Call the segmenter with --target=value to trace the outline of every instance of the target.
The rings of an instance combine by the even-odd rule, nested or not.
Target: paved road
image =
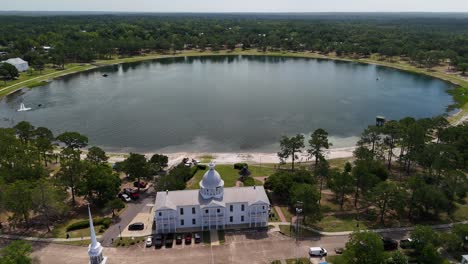
[[[146,193],[141,193],[141,196],[139,200],[130,202],[127,207],[121,215],[115,220],[113,225],[108,229],[106,231],[102,236],[101,244],[104,246],[110,246],[112,242],[112,239],[116,239],[119,235],[119,226],[121,227],[122,231],[135,217],[138,213],[142,212],[144,207],[148,204],[154,204],[155,198],[155,192],[151,186]]]
[[[112,264],[116,263],[127,264],[166,263],[231,263],[270,263],[274,260],[298,257],[307,257],[308,247],[315,246],[320,246],[325,248],[332,254],[335,247],[343,247],[348,240],[348,236],[338,236],[314,237],[297,243],[293,240],[276,233],[268,234],[264,233],[252,234],[234,234],[226,234],[226,244],[217,246],[194,244],[187,246],[176,245],[172,248],[164,249],[145,248],[143,244],[128,248],[104,248],[104,255],[109,257],[108,263]],[[68,246],[66,245],[37,243],[34,245],[35,251],[32,255],[38,257],[41,263],[54,264],[71,264],[86,263],[88,259],[86,247]],[[391,238],[400,239],[406,236],[406,232],[392,233]]]

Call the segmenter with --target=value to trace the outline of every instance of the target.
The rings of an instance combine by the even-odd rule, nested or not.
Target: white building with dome
[[[155,217],[154,218],[157,233],[170,233],[199,230],[226,229],[233,229],[243,227],[267,227],[270,203],[263,186],[239,187],[224,188],[224,182],[219,174],[215,169],[214,163],[210,163],[209,169],[205,174],[199,184],[200,190],[188,190],[157,192],[154,208]]]

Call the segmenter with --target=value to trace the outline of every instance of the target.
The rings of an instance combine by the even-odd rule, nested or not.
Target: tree
[[[358,143],[358,145],[362,145],[365,146],[370,145],[371,147],[371,151],[372,155],[375,155],[375,147],[377,143],[381,138],[381,130],[379,127],[375,126],[370,126],[364,130]]]
[[[16,133],[22,142],[26,144],[27,143],[33,138],[34,134],[34,126],[32,126],[29,122],[25,121],[22,121],[20,122],[14,126]]]
[[[419,263],[430,264],[440,264],[444,263],[444,261],[442,257],[437,250],[437,248],[432,244],[427,244],[427,245],[423,247],[423,248],[416,257],[417,258]]]
[[[344,200],[345,202],[345,195],[352,193],[354,188],[353,189],[354,183],[353,178],[350,173],[351,171],[351,165],[348,161],[343,172],[336,170],[332,171],[330,179],[328,184],[330,188],[335,194],[338,201],[340,205],[340,210],[343,210]]]
[[[125,206],[124,202],[121,199],[115,198],[111,200],[110,200],[106,203],[106,207],[110,209],[112,212],[112,217],[115,217],[115,210],[120,210],[126,207]]]
[[[66,203],[67,197],[68,197],[67,193],[62,190],[55,187],[49,180],[45,179],[39,179],[34,185],[32,193],[32,199],[34,211],[42,215],[45,220],[45,223],[49,232],[51,231],[50,227],[50,223],[51,219],[64,215],[69,209]]]
[[[297,183],[292,185],[292,187],[289,193],[290,193],[289,203],[293,206],[297,204],[298,201],[302,202],[302,206],[304,217],[304,222],[307,216],[310,222],[318,221],[321,217],[320,212],[319,201],[320,197],[319,193],[314,185],[309,184],[305,183]]]
[[[38,127],[34,132],[35,137],[36,135],[35,143],[36,147],[40,154],[42,154],[45,166],[47,166],[47,153],[53,151],[53,143],[52,145],[54,138],[53,134],[48,128],[42,127]]]
[[[385,256],[384,252],[383,243],[381,239],[377,234],[370,232],[356,232],[352,234],[351,233],[349,241],[346,243],[346,247],[343,254],[344,263],[351,264],[379,264],[384,263]]]
[[[104,164],[97,164],[90,162],[84,162],[84,170],[82,179],[79,183],[77,190],[80,195],[85,195],[89,202],[93,202],[102,205],[106,204],[109,201],[116,197],[119,191],[121,183],[119,176],[115,173],[114,173],[110,167]]]
[[[399,186],[395,183],[387,180],[378,184],[370,190],[368,200],[373,204],[379,209],[380,219],[380,223],[384,225],[384,217],[389,209],[398,212],[403,211],[404,207],[405,195],[405,191]]]
[[[17,220],[23,220],[28,226],[29,222],[30,211],[34,208],[32,198],[32,192],[31,187],[29,182],[21,180],[18,180],[6,186],[5,192],[3,196],[5,209],[13,213],[12,219]]]
[[[7,81],[10,78],[8,70],[2,67],[0,67],[0,80],[1,78],[4,82],[5,85]]]
[[[125,167],[127,175],[130,179],[136,179],[139,183],[141,178],[147,178],[151,175],[149,175],[148,164],[145,156],[141,154],[134,153],[130,153],[130,155],[125,161],[126,166]],[[140,188],[138,184],[138,192]]]
[[[310,149],[307,150],[309,154],[310,155],[315,157],[315,166],[317,166],[319,160],[325,160],[324,153],[324,149],[329,149],[329,147],[333,145],[328,141],[328,133],[323,129],[319,128],[312,133],[311,138],[309,142]]]
[[[33,63],[32,66],[34,69],[34,70],[39,71],[40,75],[42,72],[45,68],[45,63],[43,59],[41,58],[36,58]]]
[[[321,198],[322,194],[323,186],[324,181],[328,179],[329,175],[329,164],[322,156],[321,159],[319,163],[317,164],[316,165],[314,172],[315,173],[315,177],[319,179],[319,206],[321,203]]]
[[[391,253],[388,259],[386,259],[385,264],[407,264],[409,263],[409,259],[408,258],[403,252],[399,251],[395,251]]]
[[[431,227],[425,226],[416,226],[410,234],[410,238],[414,241],[412,242],[414,247],[417,252],[422,252],[427,245],[432,245],[437,248],[440,244],[440,238],[438,233],[434,231]]]
[[[168,157],[164,155],[160,154],[155,154],[150,158],[149,163],[149,168],[152,175],[156,174],[160,171],[165,167],[167,167],[168,163]]]
[[[60,171],[56,175],[59,182],[65,187],[70,188],[72,196],[72,204],[75,205],[76,201],[75,197],[82,180],[83,180],[83,176],[85,171],[85,166],[84,162],[80,161],[79,159],[71,158],[62,158]],[[71,152],[70,156],[75,157],[77,154],[73,151],[69,149],[65,149],[61,152]]]
[[[384,143],[388,149],[387,158],[387,162],[388,160],[387,167],[389,171],[391,168],[391,164],[394,150],[397,145],[400,138],[401,131],[399,125],[397,121],[389,121],[384,124],[384,125],[382,129],[382,133],[385,134]]]
[[[5,247],[0,250],[0,264],[29,264],[33,263],[32,258],[29,256],[32,251],[32,246],[28,243],[24,241],[18,240],[12,242]]]
[[[296,135],[296,136],[288,138],[289,137],[283,136],[280,142],[281,151],[277,153],[278,156],[283,164],[290,156],[292,159],[292,171],[294,171],[294,164],[296,159],[298,159],[297,153],[301,153],[302,152],[302,148],[304,148],[304,136],[299,134]]]
[[[59,135],[56,139],[66,145],[66,147],[75,150],[86,147],[88,143],[88,138],[85,136],[77,132],[66,132],[64,133]]]
[[[100,164],[106,164],[109,158],[106,154],[101,148],[93,146],[94,147],[89,148],[87,155],[86,160],[91,162],[97,165]]]
[[[5,80],[11,80],[16,78],[19,77],[19,73],[17,69],[14,65],[7,63],[0,63],[0,69]]]

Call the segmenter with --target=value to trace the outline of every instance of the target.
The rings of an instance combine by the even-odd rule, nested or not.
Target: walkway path
[[[211,246],[219,246],[220,244],[218,234],[218,230],[210,230],[210,238]]]
[[[33,78],[23,81],[19,82],[9,86],[5,87],[1,89],[0,90],[1,93],[3,91],[9,89],[15,86],[20,85],[24,83],[32,81],[46,77],[59,74],[63,72],[51,72],[53,73],[48,73],[50,74],[43,75]],[[72,72],[67,72],[69,71],[83,66],[76,66],[65,70],[62,71],[67,71],[63,74],[69,74]],[[59,75],[58,76],[54,76],[57,77],[61,75]]]
[[[92,239],[90,237],[74,238],[68,238],[70,239],[62,238],[49,238],[31,237],[15,235],[12,235],[0,234],[0,238],[6,239],[17,240],[37,241],[38,242],[66,242],[77,241],[88,240]],[[99,239],[103,236],[97,236],[96,235],[97,239]]]
[[[273,206],[275,210],[277,213],[278,218],[282,221],[280,222],[287,222],[287,220],[282,211],[280,207],[276,205]]]

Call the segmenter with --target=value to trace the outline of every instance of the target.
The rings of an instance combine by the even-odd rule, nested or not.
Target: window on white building
[[[184,220],[182,218],[180,221],[180,225],[183,226],[184,224]]]
[[[206,209],[205,212],[207,215],[209,213],[208,209]]]
[[[162,214],[163,213],[159,212],[159,216],[162,216]]]
[[[218,207],[217,212],[218,213],[220,213],[220,209]]]
[[[245,211],[245,205],[243,203],[241,206],[241,211]]]
[[[183,208],[180,208],[180,215],[183,215],[184,213],[184,212]]]
[[[229,218],[230,222],[233,222],[233,216],[230,216],[230,220]]]
[[[192,214],[195,214],[195,207],[192,207]]]
[[[192,224],[195,225],[196,223],[196,219],[192,219]]]
[[[241,222],[244,222],[244,216],[241,216]]]
[[[230,205],[230,212],[233,212],[233,205]]]

